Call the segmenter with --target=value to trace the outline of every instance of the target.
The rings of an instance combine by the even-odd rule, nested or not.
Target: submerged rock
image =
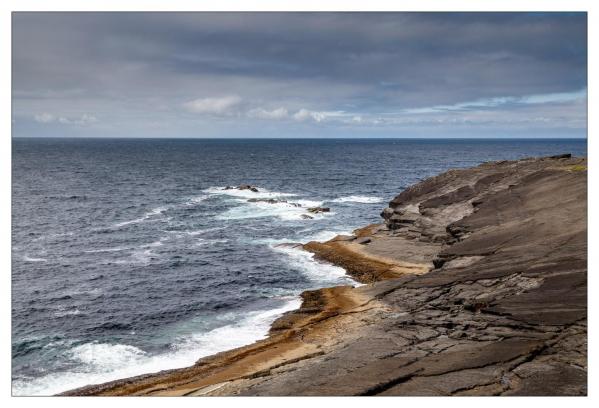
[[[255,203],[260,202],[262,202],[270,204],[279,204],[281,203],[290,205],[294,207],[301,207],[301,205],[297,203],[289,202],[287,200],[269,199],[252,198],[247,200],[249,202]]]
[[[283,203],[287,203],[287,201],[285,200],[268,199],[254,198],[250,198],[252,199],[248,199],[247,202],[251,202],[253,203],[258,202],[262,202],[272,204]]]

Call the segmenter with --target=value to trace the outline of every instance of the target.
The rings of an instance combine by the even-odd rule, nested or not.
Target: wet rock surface
[[[587,395],[587,183],[586,160],[565,155],[547,158],[489,163],[470,169],[452,170],[414,185],[395,197],[382,214],[386,223],[357,229],[352,236],[341,236],[324,243],[311,242],[303,246],[319,258],[345,267],[350,275],[368,285],[322,289],[303,293],[303,308],[285,315],[274,324],[269,339],[232,351],[200,360],[194,367],[72,391],[78,395],[518,395]]]

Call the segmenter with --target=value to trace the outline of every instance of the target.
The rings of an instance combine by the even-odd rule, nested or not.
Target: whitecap
[[[154,217],[163,213],[168,210],[168,207],[157,207],[146,213],[142,217],[114,224],[113,227],[118,228],[129,225],[135,224],[147,221]],[[157,221],[155,218],[153,221]]]
[[[250,190],[226,189],[223,187],[211,187],[202,191],[212,195],[224,195],[237,198],[243,198],[248,199],[252,198],[265,199],[275,199],[285,197],[289,197],[296,196],[296,194],[287,193],[279,192],[272,192],[268,190],[259,187],[258,192],[254,192]]]
[[[22,257],[25,262],[45,262],[48,260],[45,258],[38,258],[30,257],[26,255]]]
[[[55,312],[54,315],[56,317],[62,317],[76,315],[80,314],[82,312],[78,309],[73,309],[69,310],[63,310]]]
[[[152,251],[151,249],[145,249],[147,250],[133,252],[132,255],[133,261],[137,263],[148,264],[155,255]],[[118,261],[115,263],[128,263],[125,261]]]
[[[188,335],[180,338],[171,347],[171,351],[157,355],[151,355],[137,347],[125,344],[112,344],[95,342],[82,344],[72,348],[65,353],[66,358],[81,367],[77,370],[53,373],[37,378],[17,378],[12,381],[12,390],[14,395],[52,395],[69,390],[91,384],[97,384],[123,378],[193,365],[199,358],[246,345],[267,337],[270,326],[277,317],[288,311],[296,309],[302,304],[298,297],[288,297],[282,306],[274,309],[254,311],[241,316],[235,314],[230,318],[235,321],[207,332]]]
[[[189,206],[193,206],[198,204],[204,201],[209,198],[209,195],[203,195],[201,196],[193,197],[187,200],[184,204],[184,205]]]
[[[289,202],[268,203],[266,202],[250,202],[238,200],[242,205],[234,207],[215,217],[220,220],[232,220],[256,218],[269,217],[276,217],[286,221],[301,220],[320,219],[324,217],[334,215],[334,212],[330,212],[314,214],[309,212],[307,207],[298,207]],[[298,200],[311,203],[321,204],[321,202],[302,200]]]
[[[315,207],[319,207],[323,205],[323,201],[318,201],[301,199],[299,200],[295,200],[292,202],[300,205],[303,207],[308,208]]]
[[[132,220],[122,222],[114,224],[115,229],[116,228],[119,228],[124,226],[132,224],[136,224],[144,221],[148,218],[144,216],[144,217],[139,218]]]
[[[113,247],[111,248],[102,248],[91,250],[87,250],[83,252],[88,253],[94,253],[113,252],[117,252],[124,251],[132,248],[128,247]]]
[[[152,248],[162,246],[164,245],[163,241],[168,240],[168,237],[163,237],[158,240],[147,244],[141,245],[140,248]]]
[[[195,244],[196,246],[213,245],[219,243],[226,243],[230,240],[226,239],[211,239],[211,240],[199,238],[196,242]]]
[[[383,198],[372,196],[354,195],[350,195],[352,196],[341,197],[333,200],[330,202],[341,203],[351,202],[356,203],[362,203],[366,204],[375,203],[379,203],[383,201]]]
[[[41,235],[38,237],[32,240],[33,243],[35,241],[46,240],[59,237],[68,236],[73,236],[74,234],[74,232],[70,231],[62,233],[56,233],[45,235]]]
[[[73,290],[65,292],[65,296],[69,296],[88,295],[93,295],[91,296],[99,295],[103,293],[101,289],[99,288],[92,288],[94,289],[85,290],[87,289],[79,290]]]
[[[175,230],[172,230],[164,231],[173,234],[177,236],[189,235],[190,236],[202,235],[211,232],[219,231],[227,228],[225,227],[211,227],[213,228],[208,228],[193,230],[183,230],[179,231]]]

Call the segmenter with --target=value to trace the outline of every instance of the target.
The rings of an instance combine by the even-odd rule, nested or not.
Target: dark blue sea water
[[[50,394],[93,383],[193,364],[199,357],[253,342],[265,336],[272,321],[283,312],[299,306],[298,294],[305,289],[351,283],[342,269],[318,263],[301,250],[277,249],[276,243],[321,240],[379,220],[379,214],[386,203],[408,185],[451,168],[472,166],[485,161],[564,153],[586,156],[586,141],[574,140],[187,140],[13,139],[12,166],[12,370],[14,394]],[[307,206],[329,206],[332,212],[304,220]],[[302,205],[249,203],[248,198],[278,198]],[[223,190],[224,185],[255,184],[261,192]]]

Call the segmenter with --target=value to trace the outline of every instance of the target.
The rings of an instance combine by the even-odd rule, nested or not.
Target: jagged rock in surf
[[[318,213],[330,212],[330,208],[326,207],[311,207],[306,210],[309,211],[311,213],[317,214]]]
[[[248,190],[254,192],[259,192],[258,188],[254,186],[247,184],[243,184],[236,187],[232,186],[227,186],[223,189],[228,190],[234,189],[241,190]]]

